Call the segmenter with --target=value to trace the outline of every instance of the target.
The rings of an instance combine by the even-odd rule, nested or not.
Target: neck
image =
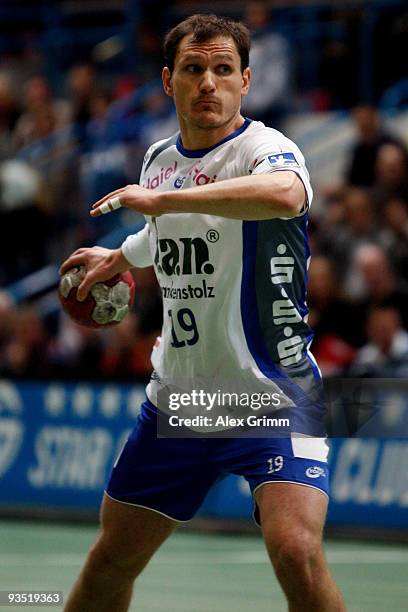
[[[242,126],[245,120],[239,112],[224,124],[220,126],[210,127],[204,127],[190,123],[187,123],[183,118],[179,116],[180,133],[183,146],[187,149],[195,150],[196,149],[206,149],[216,144],[231,134]]]

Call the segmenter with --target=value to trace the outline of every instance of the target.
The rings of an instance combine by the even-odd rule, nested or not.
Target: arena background
[[[97,511],[109,469],[134,421],[150,371],[149,353],[161,324],[160,295],[150,268],[136,271],[137,299],[132,314],[116,328],[98,333],[76,326],[60,312],[56,291],[59,265],[74,248],[95,243],[113,247],[143,225],[143,219],[125,210],[94,221],[87,216],[90,204],[108,191],[137,180],[144,153],[150,143],[171,134],[176,128],[173,106],[160,90],[161,44],[165,30],[193,12],[213,12],[245,20],[253,33],[254,92],[244,103],[245,114],[287,132],[304,152],[315,192],[309,227],[313,259],[309,269],[310,322],[317,332],[312,349],[325,376],[330,402],[332,490],[326,541],[327,556],[351,611],[405,610],[408,519],[408,400],[406,382],[408,370],[408,102],[408,7],[404,1],[295,2],[273,1],[172,2],[124,0],[1,0],[0,5],[0,465],[0,589],[69,590],[96,532]],[[190,528],[184,528],[166,544],[140,580],[138,610],[216,611],[283,610],[285,606],[256,529],[252,526],[250,494],[243,480],[231,476],[213,489]]]

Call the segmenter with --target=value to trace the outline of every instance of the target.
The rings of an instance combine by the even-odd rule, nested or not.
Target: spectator
[[[4,291],[0,291],[0,355],[2,355],[7,344],[10,336],[13,317],[13,304],[11,299],[9,295]],[[0,361],[1,363],[1,356]]]
[[[144,381],[148,380],[152,370],[150,356],[153,344],[157,335],[157,330],[153,337],[141,333],[139,321],[135,311],[126,317],[121,323],[110,330],[109,337],[109,342],[106,347],[102,362],[102,370],[104,378],[111,378],[118,380],[134,381],[135,380]]]
[[[249,93],[243,100],[243,108],[244,112],[255,119],[262,121],[267,125],[278,129],[288,109],[290,96],[290,51],[288,43],[285,37],[272,29],[272,25],[270,12],[265,2],[258,0],[251,0],[246,4],[245,19],[247,25],[252,32],[252,42],[250,54],[250,60],[252,83]]]
[[[11,81],[5,74],[0,74],[0,161],[5,160],[14,154],[14,145],[12,139],[12,134],[20,115],[20,110],[16,101]]]
[[[57,119],[52,105],[39,108],[31,113],[32,142],[19,151],[19,157],[26,162],[39,173],[41,180],[41,190],[38,199],[42,209],[48,213],[48,236],[44,246],[51,261],[61,258],[63,253],[69,252],[74,246],[78,229],[81,197],[79,191],[78,166],[77,150],[71,127],[67,125],[63,128],[57,129]]]
[[[45,123],[47,122],[46,132],[61,128],[67,125],[71,119],[71,115],[69,103],[64,100],[54,100],[47,82],[43,76],[37,76],[29,79],[24,86],[24,96],[23,100],[25,108],[15,127],[14,134],[14,139],[17,147],[21,147],[29,144],[42,137]],[[48,122],[52,122],[52,127],[48,126]]]
[[[79,326],[78,332],[80,339],[80,345],[70,366],[65,370],[67,375],[71,378],[75,380],[79,379],[84,380],[100,380],[103,376],[101,368],[101,363],[103,351],[103,340],[98,332],[94,330]]]
[[[159,36],[149,24],[144,23],[138,30],[137,35],[137,44],[140,52],[144,60],[138,65],[137,73],[138,83],[143,84],[148,83],[157,78],[157,76],[161,73],[162,63],[162,58],[161,41]]]
[[[354,71],[352,69],[354,61],[352,51],[345,40],[331,39],[324,44],[321,53],[320,79],[322,88],[319,93],[322,98],[322,90],[326,96],[325,106],[337,110],[348,108],[354,104],[356,100],[356,93],[357,85]]]
[[[143,104],[143,110],[140,116],[139,127],[140,133],[139,138],[144,150],[149,146],[149,142],[169,137],[178,130],[177,119],[172,101],[166,96],[160,87],[152,90],[146,97]]]
[[[364,319],[362,309],[346,301],[340,293],[339,285],[334,266],[327,257],[317,255],[312,258],[308,273],[308,294],[309,316],[308,321],[315,333],[312,350],[325,376],[337,374],[350,365],[355,355],[356,347],[361,346],[365,339],[362,331]]]
[[[404,282],[408,284],[408,205],[402,200],[394,198],[385,203],[383,214],[384,222],[383,230],[380,233],[380,241],[390,258],[397,273]]]
[[[375,167],[375,182],[373,188],[373,196],[376,206],[381,214],[386,201],[392,198],[402,199],[403,201],[408,202],[408,152],[402,145],[398,144],[389,143],[381,145],[378,151]]]
[[[321,250],[335,262],[341,281],[345,283],[347,291],[353,295],[353,290],[348,286],[353,284],[353,275],[352,264],[354,252],[362,245],[378,241],[378,229],[376,225],[375,210],[372,201],[368,192],[359,188],[350,188],[345,191],[341,204],[343,209],[343,216],[338,216],[339,222],[334,224],[321,235]]]
[[[355,273],[360,277],[362,284],[362,295],[360,303],[366,309],[367,314],[372,306],[391,306],[396,309],[400,316],[404,328],[408,330],[408,287],[402,280],[397,277],[389,259],[383,248],[378,245],[371,244],[362,246],[355,252]]]
[[[110,107],[112,100],[112,95],[109,89],[98,89],[93,92],[89,99],[89,108],[91,119],[88,123],[86,130],[86,140],[85,151],[81,158],[81,184],[84,203],[82,214],[87,233],[87,239],[91,240],[118,227],[118,222],[125,212],[121,210],[119,216],[107,215],[96,220],[88,218],[89,205],[99,199],[106,193],[121,187],[129,182],[126,172],[128,168],[127,146],[124,137],[124,125],[119,121],[112,121],[110,114]]]
[[[346,180],[349,184],[361,187],[369,187],[373,186],[375,179],[375,170],[378,151],[383,144],[392,143],[397,143],[397,139],[387,132],[382,125],[380,116],[376,108],[367,104],[363,104],[354,108],[352,112],[352,116],[357,132],[357,140],[351,152],[350,163],[346,175]]]
[[[43,321],[35,309],[30,306],[21,306],[13,315],[10,327],[10,334],[7,341],[4,346],[0,360],[0,375],[15,378],[48,378],[52,373],[48,356],[47,345],[48,339],[46,330]]]
[[[61,315],[58,331],[56,337],[52,339],[49,345],[49,353],[53,368],[54,373],[57,377],[78,380],[97,380],[102,377],[101,368],[101,362],[103,351],[103,340],[99,331],[91,329],[78,325],[65,315]]]
[[[400,377],[408,375],[408,333],[402,328],[401,321],[398,311],[392,307],[374,307],[369,311],[367,323],[367,334],[369,341],[358,353],[350,372],[353,376],[388,377]]]
[[[40,196],[42,187],[41,178],[38,172],[25,162],[17,160],[3,161],[0,167],[0,258],[1,262],[0,275],[0,283],[5,285],[28,274],[46,263],[46,245],[50,228],[48,215],[43,209],[40,203]]]
[[[75,132],[80,144],[84,142],[86,135],[86,127],[91,118],[90,104],[90,100],[95,89],[96,83],[96,78],[95,71],[92,65],[84,63],[73,66],[69,71],[67,77],[68,89],[68,93],[72,110],[72,120],[75,126]]]

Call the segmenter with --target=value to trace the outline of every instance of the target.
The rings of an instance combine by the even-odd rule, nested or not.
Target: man
[[[369,104],[361,104],[353,109],[352,113],[352,117],[357,134],[357,139],[351,151],[350,159],[350,163],[346,173],[346,181],[354,186],[366,188],[373,187],[376,181],[376,169],[378,152],[384,144],[398,144],[398,139],[388,132],[381,123],[381,118],[380,114],[376,108]]]
[[[295,145],[280,133],[240,116],[240,101],[250,88],[249,37],[245,26],[214,16],[195,15],[182,22],[167,35],[165,43],[166,66],[162,72],[165,93],[174,98],[181,134],[153,145],[146,154],[140,185],[130,185],[108,195],[92,206],[92,217],[124,206],[145,214],[148,222],[140,234],[128,238],[119,250],[80,249],[63,264],[61,272],[81,263],[88,269],[77,295],[83,300],[92,285],[130,267],[154,264],[164,301],[164,322],[162,335],[153,351],[152,360],[155,370],[140,417],[113,470],[102,506],[100,535],[89,556],[68,601],[65,612],[127,611],[134,581],[163,541],[173,532],[178,522],[191,519],[211,485],[224,472],[243,474],[251,486],[268,552],[292,611],[343,611],[345,606],[325,563],[321,542],[327,503],[326,441],[305,436],[251,438],[183,439],[157,438],[156,423],[165,413],[156,408],[164,381],[199,379],[207,382],[232,377],[250,388],[265,385],[282,393],[286,403],[294,403],[291,392],[301,401],[308,396],[308,386],[320,374],[308,350],[310,330],[305,322],[304,281],[308,252],[305,235],[305,217],[312,195],[302,155]]]
[[[290,78],[291,50],[285,37],[273,28],[270,6],[262,0],[251,0],[246,3],[245,16],[245,21],[251,33],[252,41],[250,55],[250,62],[252,74],[252,82],[249,94],[243,101],[243,108],[246,113],[267,125],[275,125],[280,124],[290,108],[290,104],[292,99]],[[269,69],[273,65],[273,70]]]

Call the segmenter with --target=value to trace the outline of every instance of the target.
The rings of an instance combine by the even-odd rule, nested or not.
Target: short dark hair
[[[180,23],[168,32],[164,41],[164,55],[166,64],[171,73],[174,68],[176,54],[181,40],[186,35],[193,34],[193,41],[199,43],[206,42],[220,36],[228,36],[232,38],[237,48],[241,61],[241,71],[248,67],[249,63],[250,37],[249,31],[243,23],[231,20],[227,18],[217,16],[213,14],[196,14],[187,18]]]

